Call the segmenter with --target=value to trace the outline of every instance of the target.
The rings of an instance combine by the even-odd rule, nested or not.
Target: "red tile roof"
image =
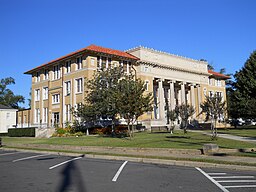
[[[100,46],[94,45],[93,44],[85,48],[88,50],[89,50],[102,53],[118,56],[125,57],[131,59],[138,60],[140,59],[128,53],[121,51],[108,48],[105,48]]]
[[[53,64],[55,62],[60,61],[67,58],[79,53],[83,52],[84,51],[92,52],[103,53],[110,55],[126,58],[127,59],[138,60],[140,59],[128,53],[122,51],[106,48],[100,46],[94,45],[93,44],[91,45],[81,49],[74,52],[72,52],[66,55],[50,61],[37,67],[30,70],[24,73],[26,74],[30,74],[36,70],[46,66],[46,65]]]
[[[211,70],[208,70],[208,73],[212,74],[211,75],[225,79],[230,79],[230,76],[225,75]]]

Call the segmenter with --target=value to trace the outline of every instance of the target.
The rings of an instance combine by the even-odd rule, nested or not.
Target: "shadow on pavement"
[[[62,179],[56,191],[58,192],[71,191],[86,192],[86,190],[85,183],[78,167],[75,161],[72,161],[66,165],[63,169],[60,174],[61,174]]]

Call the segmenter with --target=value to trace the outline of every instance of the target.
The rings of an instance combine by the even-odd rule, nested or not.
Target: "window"
[[[214,96],[214,92],[213,91],[209,91],[209,97],[213,97]]]
[[[71,61],[67,61],[66,64],[65,68],[66,66],[66,73],[70,73],[71,71]]]
[[[48,98],[48,87],[43,87],[43,100],[49,99]]]
[[[101,69],[106,69],[106,65],[107,59],[106,57],[101,57]]]
[[[210,86],[211,84],[211,78],[208,78],[208,82]]]
[[[40,89],[36,89],[35,92],[35,101],[39,101],[40,99]]]
[[[216,81],[215,79],[215,86],[221,87],[221,80],[217,79]]]
[[[43,123],[47,123],[48,121],[48,108],[43,108]]]
[[[128,62],[127,61],[123,61],[123,68],[124,72],[129,72],[127,70],[127,66]]]
[[[77,70],[81,69],[82,67],[82,57],[80,56],[81,57],[77,57],[77,61],[76,62],[77,66]]]
[[[36,108],[35,111],[35,123],[39,123],[40,121],[40,112],[39,108]]]
[[[55,80],[60,78],[60,69],[59,65],[57,65],[53,67],[53,74],[54,72],[53,76],[54,74],[53,79]]]
[[[101,69],[101,57],[99,55],[97,58],[97,68],[100,69]]]
[[[112,62],[111,58],[108,58],[107,63],[107,68],[111,68],[111,60]]]
[[[52,104],[56,104],[60,102],[60,94],[56,94],[52,96]]]
[[[67,105],[65,105],[66,111],[66,122],[72,121],[71,120],[71,115],[70,111],[71,109],[71,105],[69,104]]]
[[[70,95],[71,89],[71,83],[72,82],[68,81],[66,82],[65,83],[65,95]]]
[[[38,72],[36,72],[36,77],[35,82],[40,82],[40,73]]]
[[[147,79],[145,82],[145,90],[148,91],[149,91],[149,81]]]
[[[95,59],[93,58],[91,58],[91,66],[94,66],[95,64]]]
[[[82,91],[82,78],[78,78],[80,79],[76,79],[76,91],[77,93],[81,93]]]
[[[50,79],[49,78],[49,73],[48,69],[45,69],[44,72],[44,80]]]
[[[10,113],[8,111],[6,114],[6,118],[7,120],[10,119]]]

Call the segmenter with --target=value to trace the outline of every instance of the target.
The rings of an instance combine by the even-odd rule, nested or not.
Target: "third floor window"
[[[82,57],[80,56],[79,58],[78,56],[76,62],[77,66],[77,70],[82,69]]]
[[[57,65],[53,67],[53,80],[59,79],[60,77],[60,69],[59,65]]]
[[[70,73],[71,71],[71,61],[67,61],[65,66],[66,70],[66,73]]]

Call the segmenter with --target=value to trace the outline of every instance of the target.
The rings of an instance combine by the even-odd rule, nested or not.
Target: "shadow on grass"
[[[166,136],[166,138],[173,138],[186,139],[191,139],[191,137],[189,136]]]
[[[225,153],[214,153],[213,156],[227,156],[227,154]]]

